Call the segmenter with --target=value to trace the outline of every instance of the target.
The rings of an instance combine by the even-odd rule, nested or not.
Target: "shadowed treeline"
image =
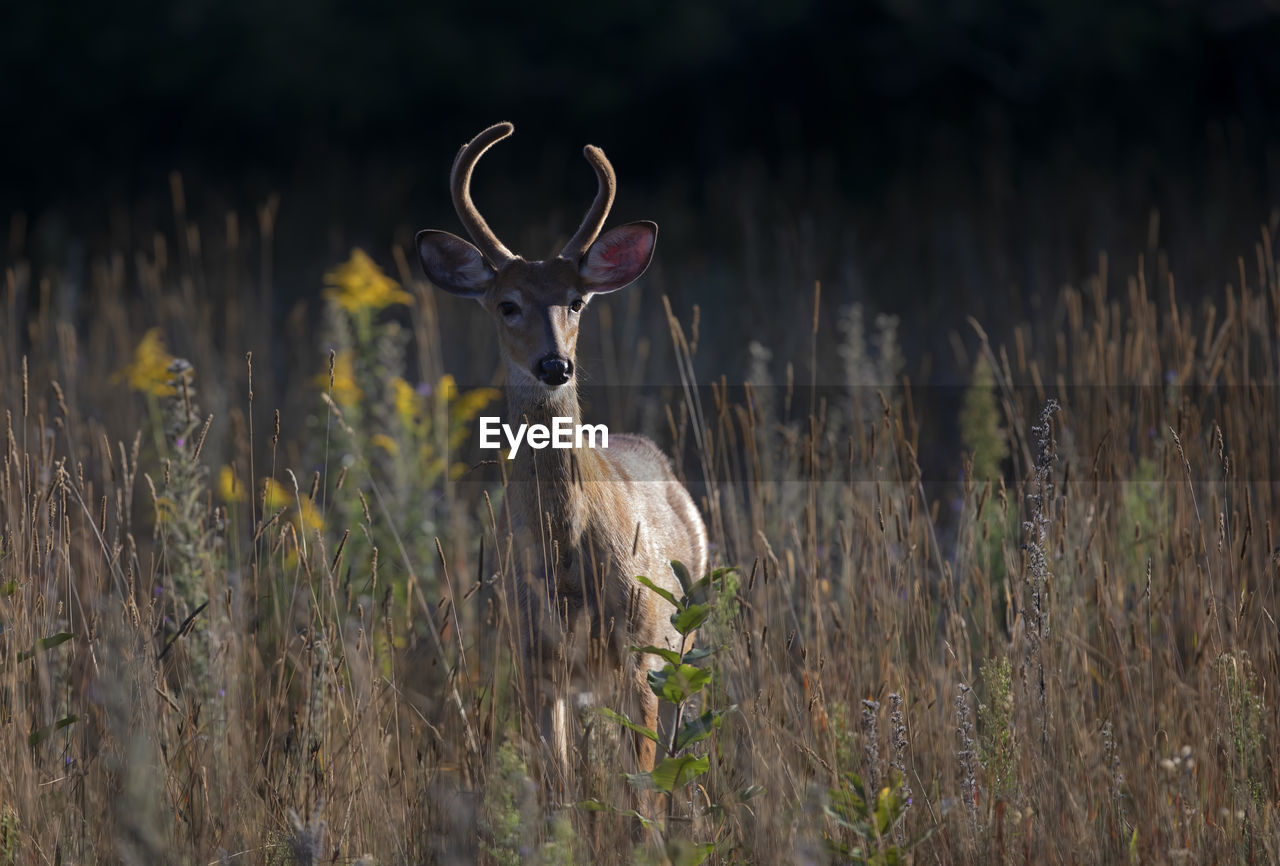
[[[84,3],[12,5],[0,27],[0,113],[7,125],[0,213],[24,215],[17,237],[37,273],[52,268],[84,285],[93,258],[134,247],[175,226],[169,172],[182,172],[187,215],[221,232],[228,211],[249,215],[278,193],[273,262],[279,318],[356,244],[383,251],[425,226],[456,227],[446,188],[447,167],[459,144],[497,119],[514,120],[518,135],[488,158],[476,181],[481,204],[520,251],[539,256],[573,226],[593,187],[579,153],[587,141],[606,147],[621,176],[620,218],[654,218],[663,229],[658,259],[695,268],[702,302],[728,304],[747,328],[775,319],[778,294],[822,277],[830,297],[932,322],[956,311],[956,298],[998,330],[1034,299],[1094,270],[1098,251],[1164,247],[1190,296],[1214,288],[1279,196],[1277,137],[1280,16],[1265,2],[909,3],[656,3],[641,10],[569,0],[541,4],[279,3],[130,0],[110,8]],[[915,332],[923,345],[946,340],[946,334]]]
[[[656,180],[758,156],[775,168],[797,154],[828,154],[837,162],[836,183],[862,196],[948,151],[957,158],[949,170],[970,173],[993,142],[1015,162],[1065,143],[1105,170],[1139,152],[1154,151],[1165,170],[1192,174],[1215,136],[1232,139],[1260,167],[1280,109],[1280,62],[1269,48],[1280,34],[1280,16],[1265,0],[1222,2],[944,2],[653,3],[641,9],[575,0],[530,4],[505,0],[493,4],[286,2],[128,0],[110,7],[81,2],[11,4],[0,27],[1,103],[12,170],[0,192],[0,205],[33,210],[150,195],[171,167],[204,176],[249,197],[266,187],[314,191],[316,176],[327,170],[329,184],[358,179],[401,191],[370,190],[363,205],[404,208],[425,181],[419,172],[451,156],[458,143],[501,116],[548,149],[526,151],[527,169],[557,171],[566,145],[605,138],[633,176]]]

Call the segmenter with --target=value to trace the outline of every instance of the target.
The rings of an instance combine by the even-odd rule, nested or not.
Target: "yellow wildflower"
[[[499,397],[500,393],[497,389],[482,387],[458,395],[451,408],[450,427],[448,442],[450,450],[457,450],[468,437],[468,424],[475,419],[484,408]]]
[[[389,454],[394,456],[398,453],[399,447],[395,440],[386,434],[379,433],[372,436],[370,440],[371,444],[381,448]]]
[[[293,498],[290,492],[282,485],[270,477],[264,480],[265,507],[266,511],[275,511],[285,508]]]
[[[304,497],[296,498],[288,488],[268,477],[264,482],[264,510],[269,513],[278,512],[292,507],[292,513],[288,517],[303,533],[309,533],[314,529],[323,529],[324,522],[319,509],[311,499]]]
[[[354,248],[348,261],[325,274],[326,297],[334,301],[351,313],[363,310],[379,310],[394,304],[408,304],[412,302],[412,296],[400,288],[397,282],[384,274],[379,266],[360,248]]]
[[[339,406],[347,407],[356,405],[364,394],[355,381],[353,355],[352,350],[345,349],[336,353],[333,360],[332,377],[332,397]],[[327,370],[312,379],[315,384],[327,391],[330,386],[330,374]]]
[[[438,384],[436,393],[441,400],[447,403],[457,395],[457,387],[454,378],[451,374],[444,374]]]
[[[160,328],[153,328],[147,331],[135,349],[132,362],[112,375],[109,380],[112,385],[127,381],[128,385],[135,390],[161,397],[174,395],[175,390],[169,383],[172,378],[168,368],[174,359],[165,348]]]
[[[299,527],[304,533],[309,533],[316,529],[323,530],[324,523],[319,509],[311,499],[304,497],[298,500],[297,514]]]
[[[417,394],[412,386],[405,380],[399,377],[394,377],[391,381],[395,411],[402,424],[407,428],[412,428],[418,419],[420,402]]]
[[[243,502],[247,500],[247,495],[243,484],[237,479],[231,466],[224,466],[220,469],[218,486],[221,499],[225,502]]]
[[[165,496],[157,496],[154,501],[156,509],[156,517],[157,523],[165,523],[172,519],[177,513],[177,508],[176,504],[172,498]]]
[[[455,424],[451,428],[447,444],[450,451],[454,451],[461,447],[468,437],[468,431],[465,425],[461,424]]]
[[[497,389],[486,387],[482,387],[467,392],[458,400],[454,410],[455,417],[462,422],[468,422],[474,420],[484,408],[501,396]]]

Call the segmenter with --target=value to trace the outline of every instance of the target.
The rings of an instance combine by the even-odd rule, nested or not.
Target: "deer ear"
[[[624,288],[642,275],[652,260],[656,241],[657,225],[646,220],[622,225],[608,231],[594,242],[587,251],[580,264],[580,274],[587,292],[605,293]]]
[[[475,246],[455,235],[443,231],[423,230],[415,238],[423,268],[429,280],[444,291],[464,297],[480,298],[493,283],[495,272]]]

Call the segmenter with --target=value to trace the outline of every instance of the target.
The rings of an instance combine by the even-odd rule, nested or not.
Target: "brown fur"
[[[707,571],[707,532],[692,498],[676,478],[665,455],[649,439],[611,433],[608,449],[520,449],[509,466],[504,523],[512,543],[507,560],[518,581],[521,641],[542,734],[564,771],[568,760],[568,698],[604,687],[620,695],[620,710],[653,730],[658,730],[658,700],[647,685],[647,671],[661,665],[656,656],[637,657],[630,647],[649,645],[681,650],[681,637],[670,623],[671,605],[633,579],[641,574],[677,595],[682,592],[669,561],[681,560],[696,577]],[[511,132],[509,123],[484,131],[461,151],[453,169],[453,193],[458,213],[481,249],[445,232],[421,232],[417,240],[426,274],[442,289],[478,300],[497,322],[501,355],[507,364],[508,424],[551,424],[555,416],[581,423],[575,374],[562,384],[548,385],[538,367],[548,357],[574,364],[582,309],[595,293],[618,290],[637,278],[649,264],[657,229],[650,223],[628,223],[596,239],[613,198],[614,174],[602,152],[589,146],[585,152],[600,180],[600,191],[583,225],[558,258],[531,262],[514,255],[497,240],[471,203],[468,189],[472,165],[487,148]],[[636,763],[651,770],[656,756],[653,742],[636,735]]]
[[[664,454],[644,437],[613,434],[607,450],[562,451],[522,449],[512,463],[507,492],[516,573],[519,579],[525,658],[546,694],[546,674],[567,676],[568,682],[558,683],[550,700],[563,701],[571,691],[590,691],[594,685],[615,685],[621,693],[622,711],[654,730],[658,730],[658,701],[647,685],[646,673],[661,660],[647,655],[643,665],[629,647],[651,645],[680,650],[680,637],[669,621],[670,605],[633,579],[642,574],[678,596],[682,591],[669,565],[672,559],[684,562],[695,576],[705,572],[707,556],[705,528],[691,497],[674,475]],[[510,417],[544,424],[557,415],[578,418],[576,394],[570,383],[548,400],[525,400],[517,387],[509,390]],[[554,720],[543,729],[562,761],[567,758],[563,721]],[[646,770],[653,767],[655,748],[647,738],[636,737],[637,763]]]

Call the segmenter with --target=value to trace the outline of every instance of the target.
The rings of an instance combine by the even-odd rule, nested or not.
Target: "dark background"
[[[320,275],[357,242],[380,252],[424,226],[458,229],[447,195],[448,165],[459,144],[497,119],[514,120],[518,134],[488,157],[477,177],[477,199],[509,244],[534,257],[546,251],[521,247],[563,237],[591,197],[594,181],[579,152],[588,141],[605,147],[620,174],[621,192],[614,219],[650,217],[664,226],[661,254],[697,271],[711,299],[727,299],[737,284],[750,317],[768,316],[779,300],[821,278],[833,297],[899,313],[985,307],[992,316],[1016,316],[1034,296],[1087,274],[1104,248],[1130,262],[1152,242],[1152,209],[1160,211],[1159,241],[1192,294],[1222,287],[1280,198],[1280,12],[1276,0],[1027,0],[703,2],[337,2],[333,0],[121,0],[115,3],[8,3],[0,14],[0,149],[4,150],[0,208],[27,215],[27,255],[67,267],[67,249],[92,255],[167,227],[170,170],[182,171],[191,213],[217,221],[228,208],[250,213],[274,191],[280,194],[278,274],[285,297],[314,291]]]

